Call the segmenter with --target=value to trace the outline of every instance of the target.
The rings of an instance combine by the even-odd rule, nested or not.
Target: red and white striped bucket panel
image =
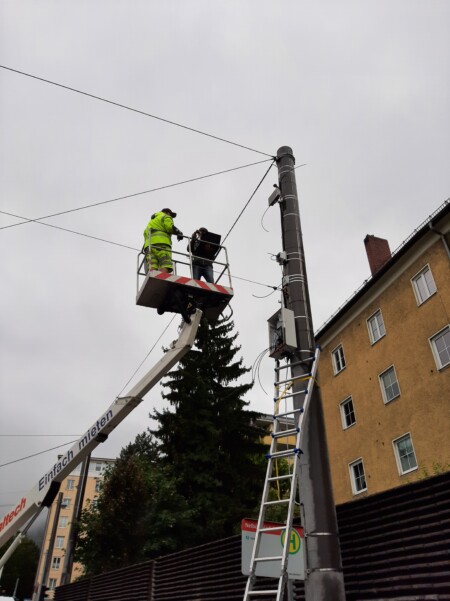
[[[233,289],[229,287],[194,279],[187,277],[174,274],[156,271],[150,271],[149,275],[153,278],[173,282],[178,284],[187,285],[198,288],[228,295],[233,295]]]

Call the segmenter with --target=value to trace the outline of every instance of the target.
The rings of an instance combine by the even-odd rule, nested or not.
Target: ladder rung
[[[285,479],[289,479],[293,478],[294,474],[293,473],[291,474],[283,475],[270,477],[269,476],[268,481],[277,481]]]
[[[311,377],[311,373],[306,373],[301,375],[289,378],[284,380],[276,381],[273,385],[278,386],[282,384],[291,383],[295,383],[295,381],[298,381],[304,378],[308,378]]]
[[[279,525],[281,526],[271,527],[262,528],[258,531],[261,533],[262,532],[272,532],[281,530],[285,530],[289,527],[286,525]]]
[[[279,372],[280,371],[287,368],[294,367],[298,365],[300,365],[308,361],[314,361],[315,357],[314,355],[299,361],[289,363],[283,366],[277,367],[275,367],[275,371]]]
[[[310,378],[312,374],[305,374],[301,376],[295,376],[295,378],[289,378],[286,380],[279,380],[274,382],[274,386],[281,386],[281,384],[294,384],[298,379],[299,383],[303,378]]]
[[[255,557],[254,560],[256,562],[261,562],[276,561],[280,561],[282,560],[282,556],[268,556],[266,557]]]
[[[286,394],[288,395],[283,395],[282,400],[287,400],[285,399],[291,398],[296,396],[305,394],[308,391],[306,390],[302,390],[297,392]],[[277,400],[279,399],[274,399],[275,402],[279,401]]]
[[[271,506],[276,505],[289,503],[290,500],[288,499],[280,499],[272,501],[267,501],[262,504],[265,506]]]
[[[295,409],[291,411],[285,412],[287,413],[277,414],[272,417],[275,419],[279,419],[283,417],[288,417],[286,416],[294,415],[299,413],[303,413],[304,409],[302,408],[298,408],[300,409]]]
[[[294,435],[295,434],[297,434],[300,430],[301,429],[297,427],[292,429],[282,431],[274,433],[271,434],[272,438],[276,439]]]
[[[250,591],[246,594],[249,596],[271,595],[275,595],[278,593],[278,589],[268,589],[266,590],[260,590]]]
[[[297,454],[298,453],[302,453],[301,449],[295,448],[294,449],[284,450],[266,454],[266,458],[269,459],[285,457],[293,456]]]

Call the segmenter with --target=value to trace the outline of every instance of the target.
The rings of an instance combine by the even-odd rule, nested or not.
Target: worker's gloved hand
[[[180,241],[184,238],[182,237],[184,237],[182,232],[178,231],[177,236],[177,240]]]

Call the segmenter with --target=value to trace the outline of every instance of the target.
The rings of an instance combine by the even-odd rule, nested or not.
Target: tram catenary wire
[[[0,230],[7,229],[34,222],[41,222],[42,220],[90,208],[96,207],[114,202],[152,193],[166,189],[209,178],[268,162],[271,159],[264,159],[264,160],[216,172],[161,186],[155,188],[110,199],[66,210],[32,219],[23,217],[4,211],[0,211],[6,215],[25,220],[21,222],[0,227]]]

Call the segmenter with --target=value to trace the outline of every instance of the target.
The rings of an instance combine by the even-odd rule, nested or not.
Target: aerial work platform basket
[[[212,264],[215,282],[211,283],[193,278],[193,264],[196,259],[204,259],[204,256],[196,256],[192,254],[189,242],[187,252],[172,251],[173,273],[167,273],[156,270],[149,270],[144,252],[140,252],[137,259],[137,289],[136,304],[156,309],[160,315],[165,312],[180,313],[187,322],[189,318],[189,313],[197,308],[202,309],[205,317],[212,322],[216,321],[230,301],[234,294],[232,286],[227,253],[225,247],[218,245],[213,254]],[[223,278],[226,282],[218,283]],[[190,242],[191,238],[184,237]]]

